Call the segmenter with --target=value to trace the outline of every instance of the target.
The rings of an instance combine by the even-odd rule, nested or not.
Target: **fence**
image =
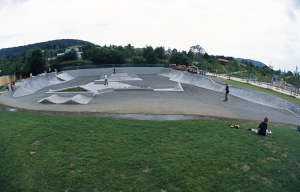
[[[278,92],[288,95],[293,96],[300,99],[300,92],[299,88],[293,87],[288,86],[284,84],[278,85],[279,84],[274,84],[263,82],[261,82],[253,80],[245,79],[229,76],[225,74],[220,74],[208,73],[209,76],[219,77],[225,79],[229,79],[253,85],[264,88],[272,90]]]
[[[115,68],[126,67],[169,67],[169,64],[100,64],[98,65],[84,65],[74,66],[62,67],[61,70],[63,71],[70,70],[83,69],[100,68],[112,68],[117,67]]]
[[[0,86],[2,86],[16,80],[16,77],[14,76],[0,76]]]

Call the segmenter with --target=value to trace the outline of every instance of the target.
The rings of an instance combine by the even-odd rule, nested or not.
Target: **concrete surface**
[[[165,90],[163,91],[151,91],[130,89],[121,91],[116,90],[112,90],[96,95],[87,105],[68,105],[64,104],[58,105],[52,105],[37,103],[42,99],[49,97],[54,93],[48,93],[49,89],[54,90],[63,89],[68,87],[83,86],[100,79],[105,74],[111,75],[114,69],[89,69],[73,71],[65,71],[75,79],[58,84],[50,85],[39,90],[33,94],[15,98],[11,93],[5,93],[0,96],[0,103],[14,107],[23,108],[31,110],[56,111],[85,112],[94,112],[120,114],[151,114],[155,115],[162,114],[169,115],[173,114],[178,115],[197,115],[223,117],[236,119],[261,120],[267,115],[271,122],[291,124],[296,125],[300,124],[298,112],[299,107],[277,97],[270,95],[246,89],[234,87],[230,87],[229,102],[223,102],[224,96],[224,85],[202,76],[185,72],[175,71],[163,68],[117,68],[117,73],[127,73],[128,75],[143,80],[126,80],[116,83],[121,83],[130,86]],[[60,93],[58,97],[66,97],[71,98],[79,94],[77,93]],[[79,93],[83,95],[91,98],[91,93]],[[177,88],[183,89],[180,91],[171,91]]]

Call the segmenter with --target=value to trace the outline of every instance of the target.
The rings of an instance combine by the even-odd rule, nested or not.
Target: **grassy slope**
[[[0,86],[0,92],[5,91],[6,91],[6,87],[4,86]]]
[[[242,124],[240,130],[228,128],[228,122],[216,121],[146,121],[94,118],[67,117],[5,112],[0,111],[0,192],[21,191],[25,192],[38,191],[122,191],[155,191],[159,192],[163,189],[169,192],[177,191],[297,191],[300,187],[300,152],[299,148],[300,140],[300,133],[288,128],[272,127],[273,135],[269,137],[264,137],[252,134],[247,129],[256,125]],[[30,152],[37,152],[31,156]]]
[[[228,83],[230,85],[232,85],[245,88],[254,90],[258,91],[263,92],[277,96],[287,100],[295,104],[300,105],[300,99],[294,98],[296,97],[291,96],[281,93],[268,89],[259,87],[245,83],[240,82],[232,80],[227,80],[220,78],[217,79],[223,82]]]

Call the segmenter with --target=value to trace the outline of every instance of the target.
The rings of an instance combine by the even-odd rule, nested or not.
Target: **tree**
[[[77,60],[77,55],[76,51],[72,50],[69,52],[64,54],[64,55],[57,57],[57,59],[55,59],[59,62],[61,62],[68,61]]]
[[[143,55],[146,60],[146,63],[151,64],[156,64],[158,61],[158,59],[152,47],[150,46],[149,46],[143,49]]]
[[[13,74],[18,76],[23,74],[24,68],[24,63],[22,61],[21,57],[16,55],[13,55],[10,63],[9,66],[8,71],[9,69],[9,74]]]
[[[196,46],[191,46],[190,49],[190,51],[192,51],[196,57],[203,56],[205,56],[203,55],[207,52],[203,49],[205,48],[203,48],[199,45],[194,45]]]
[[[164,47],[157,47],[157,49],[156,47],[154,51],[155,53],[157,58],[161,60],[162,60],[166,58],[165,51]]]
[[[188,56],[184,53],[179,52],[175,52],[174,54],[173,52],[170,58],[170,63],[175,64],[180,64],[189,65],[191,62]]]
[[[0,62],[0,69],[2,74],[7,75],[9,74],[9,64],[10,64],[6,58],[5,57],[1,57]]]
[[[132,59],[133,64],[145,64],[146,63],[146,59],[142,56],[134,56]]]
[[[293,75],[294,74],[290,71],[288,71],[286,75],[287,76],[288,76],[292,77]]]
[[[39,48],[37,48],[29,52],[27,60],[27,64],[29,72],[33,74],[34,75],[36,75],[44,72],[46,63],[41,49]]]

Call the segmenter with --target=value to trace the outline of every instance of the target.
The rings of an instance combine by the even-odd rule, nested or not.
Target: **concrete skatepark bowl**
[[[160,120],[164,119],[161,115],[165,115],[166,119],[172,120],[177,119],[195,119],[196,116],[202,116],[261,121],[267,115],[271,122],[298,125],[300,122],[300,107],[294,104],[275,96],[259,92],[237,87],[230,87],[230,94],[228,102],[223,102],[225,85],[212,79],[201,75],[158,67],[130,67],[128,68],[116,68],[116,73],[113,73],[113,68],[88,69],[64,71],[58,74],[52,73],[44,74],[24,80],[16,84],[16,90],[12,93],[7,92],[0,96],[0,103],[7,106],[37,111],[80,112],[91,112],[107,114],[117,114],[118,117],[142,119],[156,119]],[[104,85],[104,75],[108,74],[108,85]],[[76,88],[83,91],[66,91]],[[152,114],[150,116],[143,118],[144,114]]]

